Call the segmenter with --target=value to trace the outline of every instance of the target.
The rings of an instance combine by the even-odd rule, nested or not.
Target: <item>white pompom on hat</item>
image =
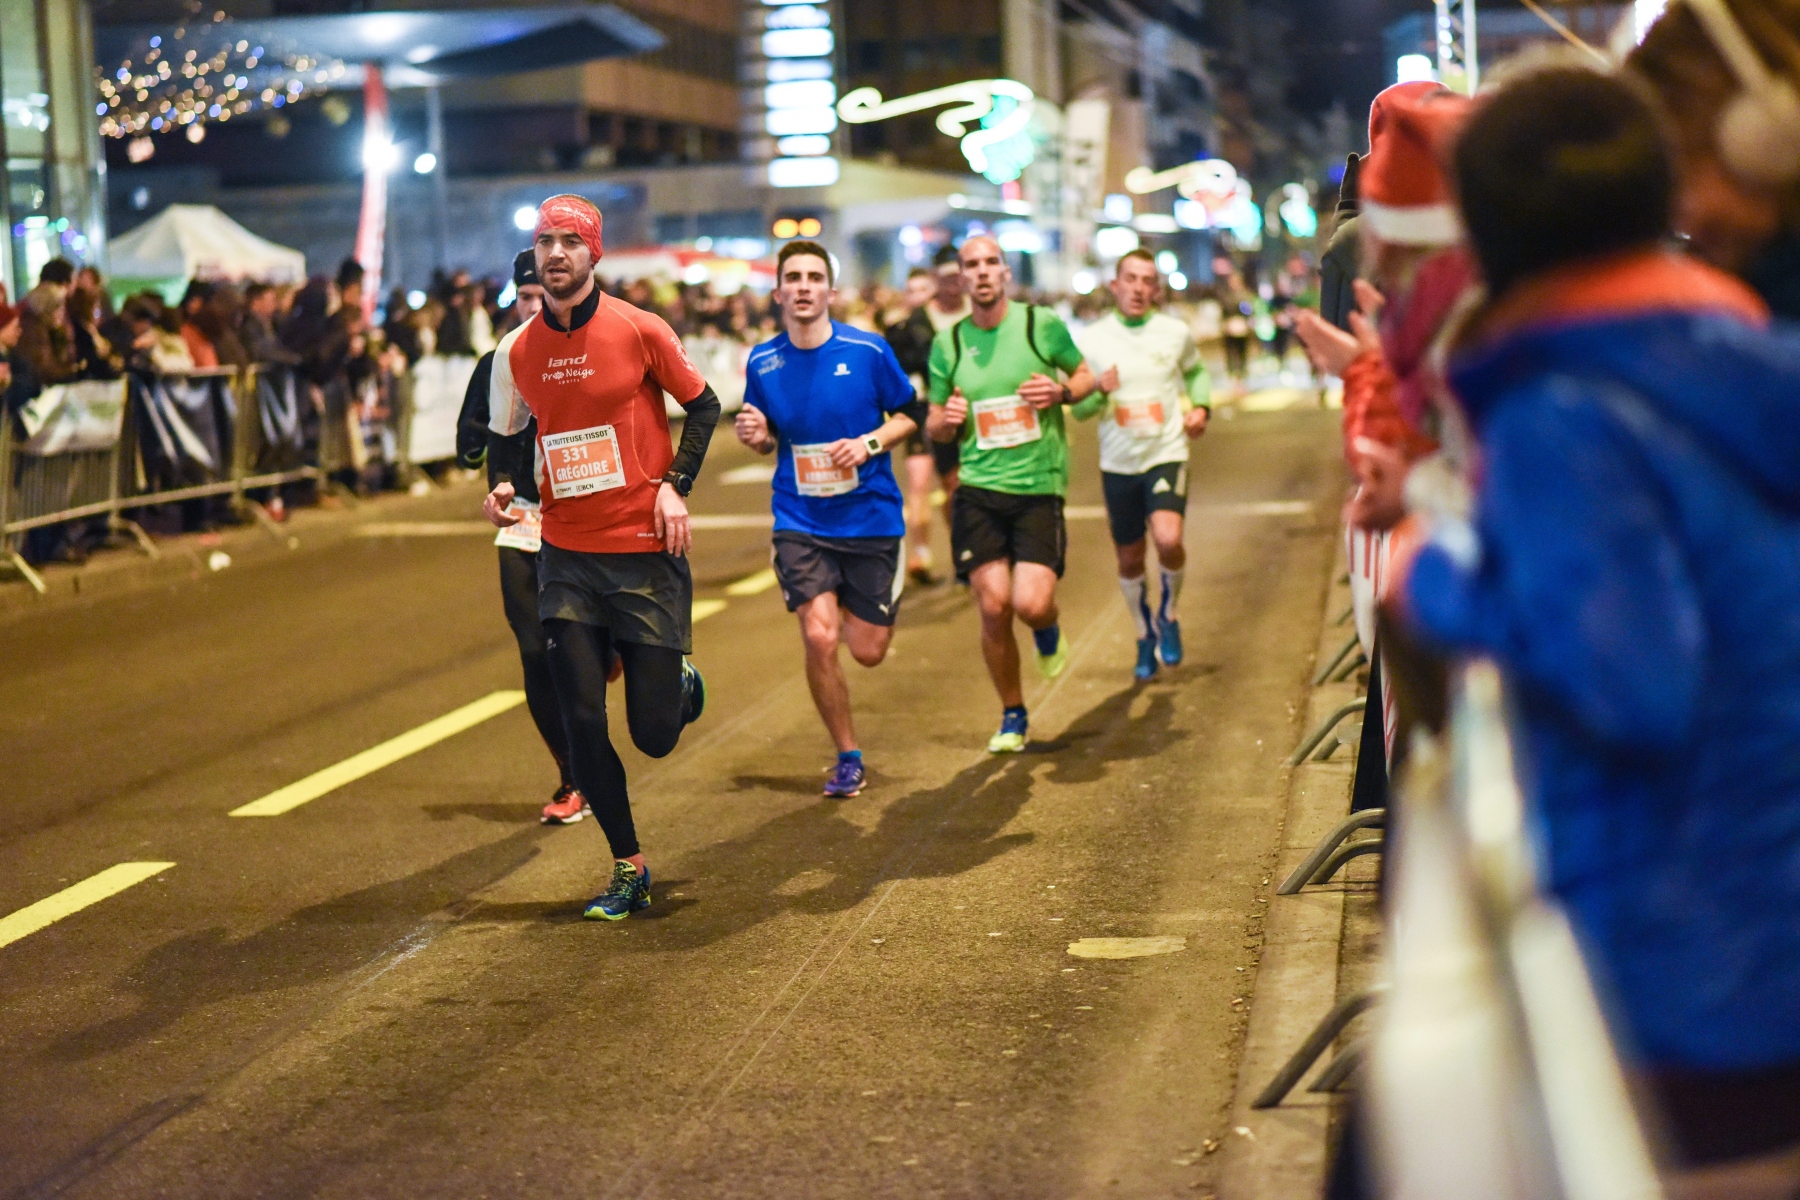
[[[1386,242],[1420,246],[1450,245],[1462,239],[1462,230],[1444,167],[1450,145],[1468,113],[1470,101],[1435,82],[1417,81],[1393,85],[1380,93],[1371,106],[1369,130],[1370,151],[1362,163],[1359,182],[1361,225]]]

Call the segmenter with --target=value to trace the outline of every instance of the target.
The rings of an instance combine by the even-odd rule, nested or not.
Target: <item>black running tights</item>
[[[503,606],[507,621],[515,635],[521,658],[527,706],[537,728],[557,764],[561,785],[573,784],[569,760],[568,744],[549,664],[544,627],[539,617],[536,554],[506,546],[498,550]]]
[[[613,643],[609,629],[555,618],[543,623],[548,635],[549,662],[568,737],[575,784],[585,795],[615,858],[628,858],[640,853],[628,799],[625,769],[610,740],[606,710],[606,681],[614,653],[623,661],[628,726],[633,744],[651,758],[661,758],[673,751],[683,727],[682,653],[678,650],[626,642]]]

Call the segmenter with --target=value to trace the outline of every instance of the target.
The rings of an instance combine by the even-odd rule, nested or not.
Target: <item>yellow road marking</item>
[[[691,621],[697,623],[724,610],[728,606],[726,601],[715,599],[693,601]]]
[[[229,812],[234,817],[278,816],[524,703],[524,691],[505,690],[494,693],[287,786]]]
[[[68,916],[144,881],[176,865],[171,862],[126,862],[108,868],[76,884],[0,919],[0,947],[6,946]]]
[[[739,580],[727,586],[725,590],[728,596],[749,596],[759,594],[777,585],[777,579],[773,568],[767,568],[756,573]]]

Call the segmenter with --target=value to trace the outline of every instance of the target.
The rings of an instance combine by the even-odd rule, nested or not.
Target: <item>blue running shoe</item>
[[[831,776],[824,786],[823,793],[826,797],[849,798],[859,794],[866,780],[865,767],[860,756],[852,757],[840,756]]]
[[[703,714],[706,698],[705,681],[699,670],[684,658],[682,665],[683,726],[694,723]]]
[[[1183,658],[1183,647],[1178,620],[1168,619],[1158,621],[1158,637],[1161,662],[1171,667],[1179,666]]]
[[[1136,679],[1143,681],[1153,678],[1157,672],[1157,640],[1154,636],[1137,640],[1137,661],[1133,672]]]
[[[651,903],[650,884],[650,873],[647,867],[640,870],[631,863],[623,860],[616,860],[614,872],[607,890],[589,902],[583,913],[585,920],[621,920],[631,913],[649,907]]]
[[[1000,729],[989,741],[987,749],[990,754],[1022,752],[1026,747],[1028,730],[1028,716],[1025,708],[1010,708],[1003,711],[1003,719]]]

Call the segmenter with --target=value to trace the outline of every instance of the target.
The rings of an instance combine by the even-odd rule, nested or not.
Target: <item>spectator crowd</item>
[[[438,274],[423,294],[394,288],[380,307],[364,294],[362,266],[347,258],[334,276],[316,275],[300,285],[192,280],[175,305],[153,290],[126,296],[117,306],[98,270],[56,258],[42,267],[38,282],[13,308],[0,289],[0,345],[5,409],[14,414],[48,386],[82,380],[112,380],[128,375],[190,376],[253,366],[290,373],[298,386],[306,460],[324,469],[323,486],[290,486],[261,498],[278,521],[294,503],[334,503],[338,489],[367,493],[401,485],[397,446],[401,380],[418,359],[430,355],[475,357],[492,349],[517,319],[501,288],[464,270]],[[1171,304],[1241,385],[1258,355],[1276,371],[1286,359],[1294,314],[1311,301],[1316,275],[1307,256],[1296,255],[1258,285],[1255,264],[1216,259],[1216,281],[1170,295]],[[709,283],[692,284],[662,278],[604,282],[608,292],[666,319],[731,410],[742,397],[743,364],[751,348],[776,334],[780,321],[770,296],[745,288],[723,295]],[[903,325],[914,306],[902,288],[870,284],[839,291],[834,317],[872,333]],[[22,540],[28,561],[78,561],[107,536],[105,521],[87,521],[40,531]],[[213,502],[137,515],[154,533],[203,529],[234,518],[225,504]],[[1099,288],[1088,295],[1034,296],[1037,302],[1052,303],[1077,327],[1102,315],[1111,294]]]
[[[1536,54],[1502,65],[1473,99],[1426,81],[1389,87],[1371,107],[1368,156],[1351,164],[1346,207],[1327,249],[1322,311],[1299,314],[1295,327],[1319,369],[1344,378],[1344,451],[1355,481],[1346,520],[1382,566],[1371,604],[1373,674],[1365,722],[1391,723],[1358,763],[1357,803],[1386,808],[1405,848],[1408,796],[1387,790],[1386,771],[1403,769],[1417,733],[1445,731],[1450,680],[1469,659],[1491,660],[1507,680],[1519,770],[1546,890],[1568,914],[1607,1009],[1619,1056],[1657,1145],[1669,1196],[1778,1200],[1800,1195],[1800,662],[1800,299],[1800,148],[1793,96],[1800,65],[1800,9],[1785,0],[1687,0],[1672,5],[1619,67],[1599,69],[1591,58]],[[1350,1137],[1330,1195],[1375,1194]]]

